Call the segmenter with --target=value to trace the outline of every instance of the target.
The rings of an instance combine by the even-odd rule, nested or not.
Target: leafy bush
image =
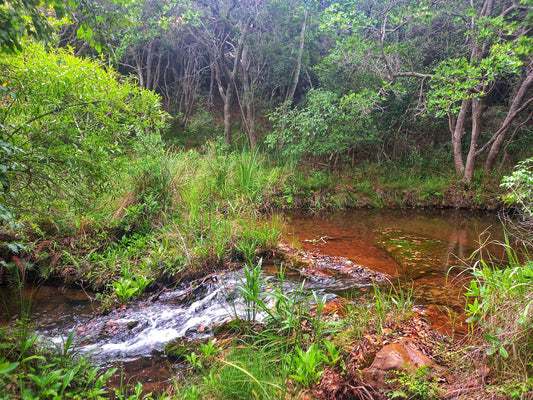
[[[511,175],[504,177],[501,184],[502,187],[508,190],[507,194],[503,196],[504,201],[509,205],[513,206],[517,209],[514,216],[504,215],[506,226],[510,233],[530,248],[533,244],[533,158],[529,158],[519,163],[515,168]]]
[[[275,130],[267,136],[266,143],[272,148],[281,147],[281,151],[284,156],[297,159],[309,156],[329,156],[329,160],[336,156],[362,147],[379,143],[375,125],[366,109],[370,104],[366,93],[357,95],[353,94],[341,97],[331,92],[320,90],[310,90],[304,107],[297,107],[287,112],[283,106],[271,115]]]
[[[66,50],[48,51],[38,44],[27,44],[22,54],[5,56],[0,63],[0,80],[6,89],[2,91],[0,99],[2,106],[2,124],[0,134],[2,153],[0,157],[3,187],[11,184],[11,191],[1,192],[4,201],[17,208],[37,209],[45,207],[41,203],[48,203],[48,208],[62,207],[64,203],[83,209],[91,199],[91,195],[97,197],[113,183],[111,177],[132,150],[132,144],[150,132],[155,132],[163,126],[165,115],[160,109],[158,96],[148,91],[143,91],[119,76],[113,70],[96,62],[75,57]]]
[[[529,216],[533,216],[533,158],[526,159],[518,164],[512,174],[503,178],[501,186],[509,190],[509,192],[503,197],[508,204],[517,204],[522,207],[525,213]]]

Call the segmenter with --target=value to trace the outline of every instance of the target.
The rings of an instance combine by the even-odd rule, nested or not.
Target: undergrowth
[[[469,353],[478,362],[489,368],[493,383],[487,390],[508,396],[513,399],[529,398],[533,393],[533,309],[533,264],[526,250],[519,255],[508,243],[501,244],[507,249],[507,265],[503,266],[499,260],[494,261],[487,255],[473,266],[471,272],[474,278],[471,282],[466,295],[470,300],[466,305],[472,332],[472,346]]]
[[[18,269],[25,270],[27,278],[42,278],[58,277],[68,282],[78,282],[108,294],[105,301],[110,305],[113,301],[126,302],[154,284],[170,282],[206,273],[231,261],[254,261],[276,247],[281,228],[276,218],[266,221],[263,197],[284,174],[281,168],[271,168],[266,159],[257,153],[243,152],[224,152],[212,145],[204,155],[194,151],[163,151],[160,142],[154,138],[139,144],[138,155],[115,181],[115,190],[100,198],[95,207],[82,215],[68,215],[66,220],[57,217],[52,224],[62,228],[53,235],[41,230],[38,212],[20,221],[25,228],[13,233],[17,240],[25,243],[25,248],[0,267],[9,272]]]

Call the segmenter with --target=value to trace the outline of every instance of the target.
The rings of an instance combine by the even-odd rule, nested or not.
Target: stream
[[[496,216],[485,214],[476,215],[452,210],[433,211],[421,210],[369,210],[364,209],[319,214],[295,213],[284,216],[283,240],[296,247],[313,253],[345,258],[354,264],[385,274],[393,285],[412,288],[414,300],[418,305],[460,311],[465,306],[461,290],[468,275],[463,272],[468,258],[479,246],[480,241],[487,243],[486,249],[496,258],[504,258],[504,248],[491,242],[504,241],[501,225]],[[243,271],[226,271],[214,275],[193,292],[189,286],[179,287],[133,303],[105,315],[95,315],[96,304],[91,301],[92,294],[70,288],[47,286],[26,289],[21,293],[0,286],[0,300],[3,304],[0,323],[16,320],[21,304],[32,304],[31,318],[39,334],[55,343],[61,343],[74,329],[81,338],[81,352],[91,352],[96,362],[103,366],[119,366],[122,372],[113,378],[117,384],[122,378],[126,382],[131,377],[142,382],[146,390],[157,390],[169,382],[173,373],[163,353],[164,344],[178,337],[200,338],[211,336],[213,327],[244,313],[244,308],[237,289],[243,278]],[[307,282],[308,287],[332,298],[339,297],[356,298],[372,290],[366,285],[358,285],[340,276],[329,279],[322,285],[320,280]],[[285,290],[290,291],[304,280],[293,271],[287,277]],[[277,267],[271,265],[264,268],[266,275],[274,274]]]

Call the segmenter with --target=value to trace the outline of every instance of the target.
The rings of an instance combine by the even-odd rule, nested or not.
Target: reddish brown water
[[[386,251],[376,246],[377,233],[387,229],[396,229],[434,239],[442,240],[448,244],[449,249],[447,257],[465,259],[470,256],[472,251],[479,248],[480,241],[504,241],[503,233],[500,222],[497,217],[491,214],[483,214],[473,215],[467,212],[444,210],[440,211],[418,210],[378,210],[358,209],[347,211],[333,212],[321,214],[297,213],[287,216],[284,232],[284,239],[301,244],[302,248],[321,251],[328,254],[346,257],[357,263],[381,272],[396,274],[398,265]],[[503,248],[491,244],[489,248],[496,257],[504,257]]]
[[[480,241],[503,241],[502,226],[494,215],[479,215],[450,211],[415,211],[353,210],[348,211],[319,214],[297,213],[285,216],[283,239],[297,246],[329,255],[348,258],[355,263],[386,274],[394,285],[412,285],[417,304],[426,305],[427,313],[444,326],[450,322],[443,313],[443,309],[460,312],[465,305],[461,293],[467,274],[461,272],[460,266],[468,264],[467,258],[479,245]],[[0,288],[0,301],[5,311],[0,313],[0,322],[14,321],[21,300],[32,300],[33,320],[39,331],[49,338],[61,333],[66,336],[73,327],[82,331],[93,323],[119,328],[121,319],[127,319],[127,315],[108,316],[109,321],[102,316],[95,316],[95,306],[83,292],[42,285],[37,289],[26,288],[22,293]],[[150,353],[150,346],[120,358],[109,357],[113,365],[123,366],[125,384],[129,379],[142,381],[146,389],[157,391],[166,387],[172,374],[164,357]],[[139,329],[143,329],[143,323],[162,316],[179,305],[175,304],[170,293],[168,299],[148,304],[144,303],[132,304],[126,312],[136,313]],[[152,321],[153,328],[161,327],[166,329],[176,321],[177,316],[170,316],[167,321]],[[203,307],[197,307],[195,318],[212,320],[211,314],[206,314]],[[492,254],[503,258],[504,250],[496,245],[488,245]],[[349,291],[329,288],[325,289],[343,295],[350,295]],[[119,386],[122,378],[118,374],[113,380],[113,384]],[[148,343],[156,337],[155,333],[144,340]],[[127,337],[127,341],[135,342],[136,338]],[[405,248],[409,248],[410,253],[401,252]],[[135,328],[125,334],[135,334]],[[208,325],[204,320],[199,326]],[[184,309],[183,314],[191,312]]]
[[[325,254],[345,257],[357,264],[388,275],[394,284],[413,288],[415,301],[420,304],[430,304],[447,307],[459,312],[464,308],[463,286],[468,278],[465,268],[474,262],[470,257],[474,251],[480,247],[480,243],[485,243],[484,254],[489,250],[494,258],[505,259],[504,248],[495,243],[504,241],[501,223],[496,216],[489,214],[474,214],[450,210],[435,211],[421,210],[373,210],[361,209],[338,212],[332,212],[321,214],[297,213],[287,216],[283,238],[297,246]],[[388,243],[383,237],[383,232],[393,233]],[[410,253],[405,250],[414,245]]]

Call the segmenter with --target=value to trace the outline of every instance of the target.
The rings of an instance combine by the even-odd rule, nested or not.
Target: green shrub
[[[143,91],[117,74],[109,68],[96,62],[74,56],[67,50],[58,49],[48,51],[38,44],[28,43],[20,54],[4,56],[0,64],[0,80],[10,90],[0,93],[3,123],[0,135],[3,150],[0,159],[3,183],[10,183],[10,191],[0,192],[0,203],[6,203],[16,210],[31,210],[46,213],[65,214],[68,209],[84,210],[92,202],[112,187],[116,172],[126,163],[128,154],[134,150],[133,144],[151,132],[157,132],[164,124],[165,114],[161,111],[158,96],[148,91]],[[18,150],[7,152],[8,147]]]
[[[352,94],[341,97],[332,92],[321,90],[310,90],[307,95],[306,102],[303,106],[287,111],[283,105],[271,115],[275,130],[267,136],[266,143],[272,148],[281,148],[282,155],[290,159],[298,159],[310,156],[328,157],[328,162],[333,161],[335,157],[359,147],[372,146],[380,143],[375,125],[371,117],[365,110],[369,104],[367,92],[358,95]]]

